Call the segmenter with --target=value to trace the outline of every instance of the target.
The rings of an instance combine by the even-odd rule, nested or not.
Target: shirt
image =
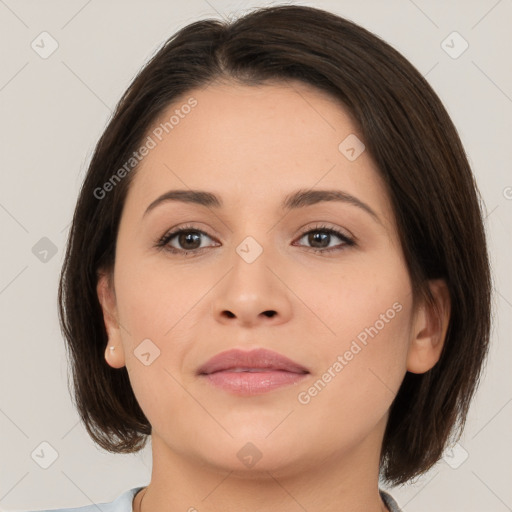
[[[98,505],[101,505],[101,512],[132,512],[132,503],[135,496],[145,486],[132,488],[126,491],[113,501],[108,503],[101,503],[94,505],[88,505],[79,507],[34,511],[35,512],[98,512]],[[385,491],[379,489],[380,495],[390,512],[402,512],[398,505],[391,495]]]

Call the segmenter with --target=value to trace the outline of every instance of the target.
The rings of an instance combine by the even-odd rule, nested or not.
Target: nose
[[[292,313],[291,293],[286,284],[286,276],[281,276],[278,268],[269,259],[265,251],[252,263],[245,262],[236,252],[231,262],[231,269],[215,289],[215,294],[212,304],[215,319],[222,324],[237,325],[248,327],[260,325],[277,325],[289,321]]]

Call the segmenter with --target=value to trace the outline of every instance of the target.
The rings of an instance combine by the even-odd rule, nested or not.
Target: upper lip
[[[255,369],[278,370],[286,371],[296,373],[310,373],[306,368],[285,356],[270,350],[260,348],[249,351],[245,351],[237,349],[233,349],[222,352],[211,358],[198,369],[197,374],[210,374],[215,372],[238,368],[241,369]]]

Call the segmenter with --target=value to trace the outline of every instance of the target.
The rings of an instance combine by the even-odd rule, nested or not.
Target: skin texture
[[[441,316],[420,302],[414,310],[412,290],[387,192],[367,151],[351,162],[337,148],[349,134],[358,134],[356,125],[333,97],[296,82],[254,87],[219,83],[190,92],[182,102],[176,102],[161,116],[164,121],[192,95],[198,103],[144,158],[131,185],[121,219],[112,284],[104,273],[97,287],[113,352],[105,348],[106,363],[116,369],[126,365],[135,394],[152,427],[153,472],[141,510],[257,511],[282,512],[385,511],[378,493],[378,464],[388,410],[407,370],[420,374],[430,369],[440,357],[449,317],[449,297],[443,281],[430,282]],[[237,347],[246,350],[262,347],[279,352],[308,368],[310,374],[300,383],[255,396],[237,396],[214,387],[195,374],[197,368],[218,352]],[[299,402],[298,395],[310,388],[365,329],[374,325],[395,303],[401,307],[351,360],[307,403]],[[284,197],[298,189],[339,189],[356,197],[374,209],[379,221],[355,205],[331,200],[287,212],[279,207]],[[202,251],[175,254],[156,248],[154,243],[167,232],[188,225],[208,233],[200,238]],[[143,216],[148,205],[164,192],[176,189],[199,189],[217,194],[225,204],[219,209],[180,202],[164,202]],[[335,236],[315,247],[338,247],[332,252],[314,252],[314,241],[302,234],[325,224],[357,240],[351,247]],[[248,235],[254,238],[264,251],[253,263],[247,263],[235,250]],[[160,356],[146,367],[133,352],[147,337],[160,349]],[[246,467],[236,454],[250,441],[262,455],[253,467]],[[181,248],[177,236],[169,244]],[[141,492],[133,504],[138,511]],[[273,309],[273,317],[262,313]]]

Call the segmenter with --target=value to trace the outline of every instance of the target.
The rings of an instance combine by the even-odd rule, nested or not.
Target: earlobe
[[[413,373],[421,374],[426,372],[432,368],[439,360],[444,345],[450,319],[451,305],[449,290],[445,281],[441,279],[429,281],[429,286],[433,299],[431,303],[426,301],[421,304],[416,312],[411,333],[412,338],[410,342],[407,360],[407,370]]]
[[[108,364],[112,367],[117,369],[125,366],[125,361],[124,354],[122,346],[109,345],[105,350],[105,359]]]
[[[96,290],[102,310],[105,328],[108,336],[107,346],[105,349],[105,358],[108,364],[114,368],[120,368],[125,365],[124,354],[121,339],[120,327],[117,315],[117,307],[115,295],[109,275],[105,273],[99,274]]]

